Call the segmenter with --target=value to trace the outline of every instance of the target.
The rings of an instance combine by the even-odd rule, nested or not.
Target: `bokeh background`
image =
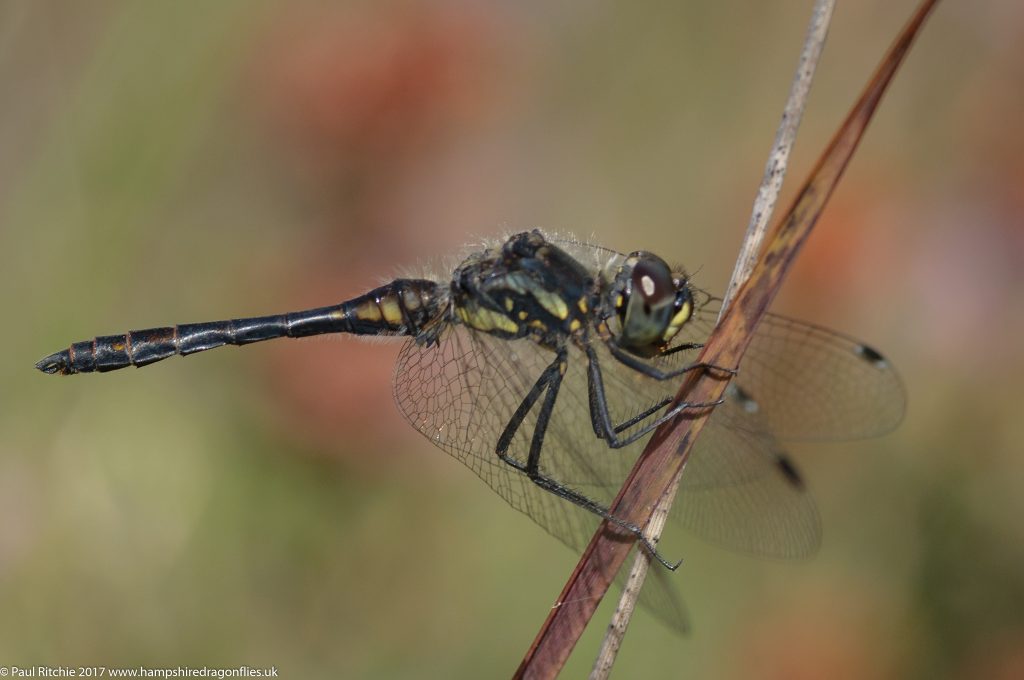
[[[58,380],[34,372],[33,361],[71,341],[141,327],[284,311],[332,303],[478,239],[536,226],[581,234],[620,250],[652,249],[686,264],[703,287],[719,291],[726,281],[787,90],[811,2],[706,0],[671,3],[541,2],[42,2],[7,0],[0,5],[0,578],[0,664],[277,666],[283,677],[501,677],[512,673],[577,559],[403,422],[390,398],[394,345],[330,338],[231,348],[134,371]],[[680,640],[641,611],[618,661],[620,677],[783,678],[1024,677],[1024,352],[1024,6],[1014,0],[981,3],[944,2],[921,36],[776,308],[855,334],[887,352],[906,379],[910,408],[902,429],[880,440],[796,450],[824,518],[825,542],[816,560],[793,564],[752,559],[692,541],[678,575],[695,630]],[[908,0],[840,4],[791,168],[790,197],[914,5]],[[578,678],[588,670],[611,605],[605,603],[565,672]]]

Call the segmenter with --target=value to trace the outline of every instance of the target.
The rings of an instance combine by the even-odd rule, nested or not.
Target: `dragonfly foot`
[[[669,561],[659,553],[653,543],[645,536],[640,532],[638,536],[639,543],[645,551],[667,569],[671,571],[676,571],[683,561],[682,559],[674,563]]]

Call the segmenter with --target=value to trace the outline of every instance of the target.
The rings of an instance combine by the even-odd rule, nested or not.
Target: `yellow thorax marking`
[[[456,309],[462,321],[468,326],[481,331],[487,331],[498,329],[508,333],[516,333],[519,328],[515,322],[503,314],[489,309],[477,307],[472,308],[460,307]]]
[[[563,321],[568,318],[569,312],[568,308],[564,300],[556,294],[542,289],[534,289],[532,292],[534,297],[543,308],[557,318]]]

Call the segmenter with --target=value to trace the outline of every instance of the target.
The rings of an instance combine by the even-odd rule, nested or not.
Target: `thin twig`
[[[835,5],[835,0],[817,0],[813,9],[796,71],[776,135],[754,203],[749,223],[720,312],[724,313],[735,292],[749,277],[757,260],[772,214],[783,184],[789,157],[807,101],[815,70],[821,55]],[[610,622],[590,676],[590,680],[604,680],[610,673],[634,610],[650,564],[650,555],[642,550],[638,550],[617,607]],[[685,467],[685,463],[667,491],[662,496],[644,532],[653,545],[658,543],[671,509]]]
[[[774,144],[767,161],[763,178],[754,202],[750,220],[730,282],[725,293],[719,319],[725,311],[739,287],[748,279],[755,264],[786,174],[790,152],[795,142],[796,136],[806,104],[816,67],[821,55],[835,5],[835,0],[817,0],[808,27],[804,45],[788,98],[776,136]]]

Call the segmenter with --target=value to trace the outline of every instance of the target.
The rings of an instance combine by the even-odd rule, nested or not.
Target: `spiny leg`
[[[681,351],[689,351],[703,348],[705,343],[694,343],[690,342],[688,343],[683,343],[668,349],[662,352],[660,356],[666,356],[674,354]]]
[[[649,408],[622,422],[615,426],[613,430],[616,434],[620,433],[641,422],[671,403],[673,399],[671,396],[666,396]]]
[[[639,414],[619,424],[615,424],[609,411],[599,360],[593,347],[588,345],[586,349],[588,360],[588,389],[592,424],[599,437],[605,440],[610,448],[622,448],[640,439],[684,411],[713,407],[722,404],[724,400],[702,403],[681,402],[628,436],[620,438],[619,433],[643,421],[671,402],[673,398],[669,395]]]
[[[629,367],[651,378],[662,381],[677,377],[694,370],[704,370],[720,372],[729,376],[737,375],[737,370],[703,362],[695,362],[679,368],[666,371],[653,367],[620,347],[612,339],[606,339],[605,344],[615,359]],[[684,345],[667,351],[662,356],[671,354],[684,348],[693,349]]]
[[[540,472],[540,458],[545,434],[567,366],[567,350],[563,346],[557,350],[555,360],[547,367],[518,407],[499,438],[495,452],[502,461],[527,475],[532,482],[541,488],[590,512],[632,533],[644,549],[668,569],[676,570],[681,562],[671,563],[663,557],[639,527],[614,516],[606,507]],[[545,394],[531,440],[530,450],[525,464],[517,460],[507,453],[513,438],[532,408],[536,405],[541,393]]]

